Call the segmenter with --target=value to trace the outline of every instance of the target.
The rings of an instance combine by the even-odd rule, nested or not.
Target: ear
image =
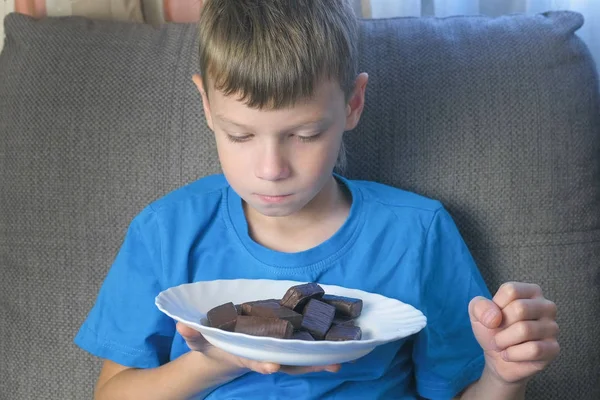
[[[198,74],[194,74],[192,79],[201,95],[204,112],[208,127],[213,130],[212,118],[211,113],[210,106],[206,90],[204,89],[204,85],[201,76]]]
[[[350,98],[346,107],[346,123],[345,130],[348,131],[354,129],[359,122],[365,103],[365,94],[368,81],[368,73],[360,73],[355,81],[355,86]]]

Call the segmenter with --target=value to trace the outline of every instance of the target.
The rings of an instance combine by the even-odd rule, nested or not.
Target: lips
[[[283,201],[290,196],[289,194],[285,195],[273,195],[255,194],[255,196],[259,198],[262,202],[269,203],[278,203]]]

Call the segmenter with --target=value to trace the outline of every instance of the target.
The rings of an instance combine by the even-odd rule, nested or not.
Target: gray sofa
[[[595,66],[583,42],[574,34],[583,22],[581,16],[567,11],[533,16],[428,18],[406,18],[362,21],[360,68],[370,74],[365,115],[358,128],[345,136],[350,158],[345,176],[380,181],[442,200],[455,218],[492,292],[507,280],[536,281],[558,305],[562,352],[558,360],[529,385],[528,400],[600,400],[600,99]],[[150,201],[200,176],[220,171],[214,148],[191,77],[197,71],[195,28],[191,25],[165,25],[157,28],[140,24],[94,21],[82,18],[51,18],[39,21],[11,13],[5,20],[7,38],[0,59],[0,399],[90,399],[100,363],[73,345],[73,337],[88,312],[131,219]]]

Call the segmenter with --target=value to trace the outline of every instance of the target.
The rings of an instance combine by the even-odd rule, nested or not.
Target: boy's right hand
[[[184,339],[191,350],[200,352],[209,357],[215,360],[228,363],[235,367],[251,370],[263,374],[270,374],[278,372],[295,375],[321,371],[334,372],[338,372],[341,366],[338,364],[323,366],[304,367],[292,366],[283,366],[275,363],[254,361],[228,353],[208,343],[201,333],[179,322],[177,324],[177,330]]]

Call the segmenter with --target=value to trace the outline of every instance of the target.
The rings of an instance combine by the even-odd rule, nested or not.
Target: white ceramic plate
[[[238,304],[250,301],[273,298],[282,298],[289,287],[307,282],[272,280],[257,280],[238,279],[207,281],[181,285],[161,292],[156,298],[156,306],[167,315],[202,333],[209,343],[235,355],[255,360],[278,363],[282,365],[313,366],[341,363],[357,359],[369,353],[377,346],[407,337],[420,331],[426,324],[426,317],[419,311],[413,307],[400,301],[364,291],[336,286],[319,284],[327,294],[358,298],[363,299],[363,310],[356,323],[362,330],[362,340],[337,342],[329,341],[307,341],[254,336],[238,333],[225,331],[207,326],[206,313],[212,308],[227,302]]]

